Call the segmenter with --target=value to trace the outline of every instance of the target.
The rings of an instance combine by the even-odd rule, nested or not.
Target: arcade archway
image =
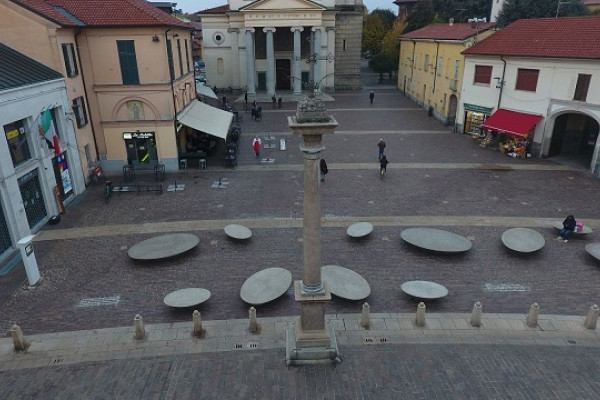
[[[551,141],[548,153],[548,157],[565,164],[580,168],[589,169],[593,168],[592,161],[599,134],[600,126],[598,122],[589,116],[579,113],[567,113],[558,116],[555,120]]]

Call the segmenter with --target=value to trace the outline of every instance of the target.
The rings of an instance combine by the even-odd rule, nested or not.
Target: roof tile
[[[401,39],[427,39],[431,40],[435,39],[440,40],[464,40],[476,35],[476,34],[494,27],[495,23],[486,22],[488,23],[480,23],[476,28],[469,23],[456,23],[452,24],[444,23],[431,24],[417,30],[409,32],[400,36]]]
[[[75,21],[57,10],[63,9],[88,26],[125,26],[129,25],[142,26],[170,26],[189,27],[187,24],[153,6],[144,0],[12,0],[13,2],[33,11],[63,26],[82,26]]]
[[[555,18],[529,19],[523,19],[516,21],[473,46],[462,52],[464,54],[542,57],[551,58],[591,59],[600,59],[600,15],[590,16]]]

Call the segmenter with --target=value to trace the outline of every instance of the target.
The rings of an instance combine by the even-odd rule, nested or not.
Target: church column
[[[232,86],[235,88],[240,88],[240,76],[239,43],[238,41],[239,29],[235,28],[231,28],[227,30],[231,35],[232,44],[231,49],[231,55],[232,65],[231,69],[232,77]]]
[[[300,94],[302,90],[301,71],[301,32],[303,31],[303,27],[292,27],[291,30],[294,36],[293,53],[292,77],[293,83],[293,94]]]
[[[266,75],[266,79],[267,95],[272,96],[275,92],[275,57],[274,52],[273,33],[277,30],[272,27],[266,27],[262,29],[266,34],[266,57],[267,64]]]
[[[248,94],[252,95],[256,94],[255,81],[255,68],[254,45],[254,39],[253,35],[254,31],[254,28],[246,28],[245,33],[246,55],[246,67],[247,89]]]
[[[314,33],[314,39],[313,43],[314,47],[313,55],[314,59],[314,66],[313,79],[316,85],[318,85],[317,91],[321,91],[321,86],[322,82],[320,82],[324,75],[322,65],[324,61],[322,59],[322,27],[313,27],[312,29]]]
[[[327,59],[325,64],[325,76],[327,76],[323,85],[325,87],[334,87],[334,80],[335,58],[335,27],[327,27],[326,30],[327,45],[326,50],[326,57]]]

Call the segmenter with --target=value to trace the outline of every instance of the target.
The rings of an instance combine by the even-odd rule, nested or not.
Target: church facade
[[[360,73],[363,9],[362,0],[321,0],[317,1],[297,0],[229,0],[227,5],[199,12],[202,24],[203,42],[202,50],[208,84],[212,86],[246,90],[250,95],[260,92],[271,94],[284,92],[298,94],[307,89],[331,90],[340,89],[356,89],[361,87]]]

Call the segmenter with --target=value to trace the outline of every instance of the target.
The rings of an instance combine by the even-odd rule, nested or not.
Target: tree
[[[557,0],[506,0],[498,16],[497,23],[499,27],[504,27],[519,19],[543,18],[556,17],[558,11],[559,17],[586,15],[587,12],[582,0],[572,0],[568,2]]]
[[[406,27],[405,32],[413,31],[421,28],[433,22],[435,18],[435,14],[432,8],[431,2],[428,0],[423,0],[418,2],[406,18]]]
[[[363,53],[368,52],[372,54],[377,54],[382,51],[382,41],[388,29],[386,26],[386,22],[381,14],[373,14],[373,13],[365,17],[363,24],[363,30],[362,49]]]
[[[369,60],[369,68],[379,74],[379,83],[383,82],[383,74],[388,73],[395,70],[398,60],[399,59],[394,60],[391,56],[383,52],[381,52]]]
[[[398,66],[399,58],[399,53],[400,43],[398,39],[401,34],[403,33],[406,26],[406,22],[402,21],[396,20],[393,24],[391,28],[385,36],[383,40],[383,53],[390,57],[393,61],[393,69],[385,72],[390,73],[397,70]]]
[[[396,19],[398,18],[396,16],[391,10],[387,9],[382,9],[376,8],[376,9],[372,11],[370,15],[374,16],[378,16],[381,17],[384,22],[386,29],[391,27]]]

